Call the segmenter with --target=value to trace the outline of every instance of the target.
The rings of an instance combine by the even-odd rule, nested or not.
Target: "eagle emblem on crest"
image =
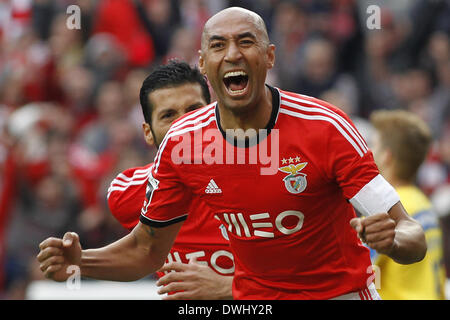
[[[307,183],[306,174],[299,171],[304,169],[309,162],[303,162],[298,164],[291,164],[279,168],[280,171],[287,174],[283,179],[286,188],[290,193],[294,194],[298,194],[304,191],[307,187]],[[299,159],[298,157],[295,159]]]

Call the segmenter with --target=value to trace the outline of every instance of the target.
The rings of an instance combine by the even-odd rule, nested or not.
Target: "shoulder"
[[[208,124],[215,119],[215,108],[216,104],[215,102],[208,105],[187,113],[176,120],[172,124],[166,136],[166,137],[171,134],[198,129],[207,124]]]
[[[300,119],[309,120],[321,120],[330,122],[334,120],[339,123],[344,124],[349,121],[349,116],[339,108],[325,101],[313,97],[291,92],[280,90],[280,112],[283,110],[287,114]]]
[[[145,194],[148,178],[153,164],[151,163],[145,166],[127,169],[117,175],[117,177],[112,181],[108,190],[107,199],[108,206],[112,215],[126,228],[129,230],[133,229],[137,222],[143,202],[145,198]]]
[[[361,157],[368,152],[368,146],[363,138],[348,115],[339,108],[325,101],[312,97],[286,91],[280,90],[280,113],[297,120],[301,126],[303,133],[316,136],[320,141],[327,142],[327,137],[334,140],[341,140],[349,146],[351,145],[358,153]]]
[[[130,193],[132,189],[136,189],[143,185],[145,186],[153,163],[150,163],[145,166],[130,168],[125,170],[117,175],[112,181],[108,190],[107,198],[109,199],[113,193],[116,196],[124,196],[125,192]]]
[[[173,122],[166,135],[161,143],[155,158],[155,163],[154,170],[157,172],[161,162],[161,159],[169,156],[172,148],[179,143],[180,139],[185,139],[186,136],[191,137],[198,131],[206,129],[215,123],[216,119],[215,110],[216,102],[185,114],[181,117]]]
[[[182,135],[187,134],[191,134],[197,130],[201,130],[209,125],[216,120],[215,109],[216,103],[213,103],[206,106],[190,112],[184,115],[178,119],[173,122],[162,142],[158,151],[158,153],[162,152],[170,142],[171,138]]]

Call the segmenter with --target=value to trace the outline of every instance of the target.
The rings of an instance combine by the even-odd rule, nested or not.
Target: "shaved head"
[[[238,7],[231,7],[223,10],[212,16],[205,24],[202,35],[201,42],[202,51],[207,44],[208,40],[211,35],[210,31],[212,27],[218,24],[232,25],[234,19],[243,17],[252,22],[254,26],[260,37],[260,39],[264,44],[269,45],[269,39],[267,29],[264,20],[256,13],[252,11],[242,8]]]
[[[273,67],[275,59],[275,46],[270,44],[266,27],[262,18],[257,14],[249,10],[237,7],[232,7],[223,10],[211,17],[205,24],[202,36],[202,44],[199,57],[199,68],[207,77],[215,93],[219,105],[229,113],[234,114],[228,118],[240,117],[244,114],[252,118],[258,108],[264,110],[264,116],[272,110],[270,93],[265,85],[267,71]],[[222,121],[225,118],[222,113]]]

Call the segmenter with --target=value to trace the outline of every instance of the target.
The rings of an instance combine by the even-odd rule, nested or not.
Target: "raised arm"
[[[63,239],[55,238],[49,238],[40,243],[40,252],[37,257],[40,264],[40,268],[47,278],[57,281],[65,281],[71,274],[66,272],[68,267],[72,265],[80,266],[82,276],[101,280],[124,281],[135,281],[158,270],[163,265],[182,223],[180,222],[165,227],[155,228],[139,223],[130,234],[107,246],[95,249],[82,250],[77,233],[69,232],[64,235]]]

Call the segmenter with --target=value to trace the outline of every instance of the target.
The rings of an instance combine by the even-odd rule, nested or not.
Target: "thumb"
[[[357,233],[361,233],[363,228],[362,225],[361,218],[354,218],[350,220],[350,224],[352,228],[356,230]]]
[[[73,243],[74,241],[77,242],[79,241],[79,236],[74,232],[68,232],[64,234],[63,239],[63,246],[66,247],[70,247]]]

